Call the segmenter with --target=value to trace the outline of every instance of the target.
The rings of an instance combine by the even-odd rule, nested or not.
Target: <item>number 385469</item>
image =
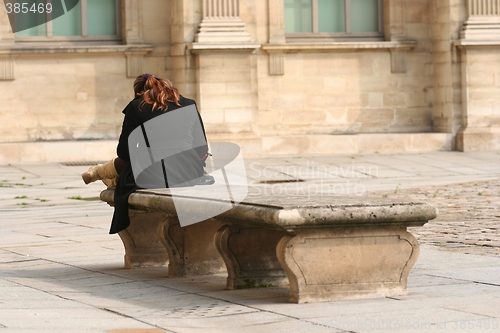
[[[30,3],[5,3],[6,12],[9,14],[13,13],[18,14],[26,14],[31,13],[35,14],[42,13],[52,13],[52,4],[43,2],[33,3],[30,7]]]

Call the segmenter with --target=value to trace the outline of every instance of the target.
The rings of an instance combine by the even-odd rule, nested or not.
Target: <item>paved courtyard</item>
[[[84,185],[79,176],[89,166],[71,166],[55,163],[2,165],[0,171],[0,332],[102,332],[125,333],[192,332],[487,332],[500,332],[500,154],[496,152],[465,153],[453,152],[436,152],[423,154],[298,156],[246,160],[249,184],[262,187],[264,194],[271,195],[293,190],[311,197],[326,194],[407,199],[427,202],[439,208],[439,217],[422,227],[410,230],[421,243],[421,254],[410,276],[407,295],[389,298],[352,300],[298,305],[287,303],[287,289],[279,287],[226,291],[224,275],[184,279],[168,278],[164,268],[123,269],[123,246],[118,236],[107,234],[113,209],[98,200],[103,184]]]

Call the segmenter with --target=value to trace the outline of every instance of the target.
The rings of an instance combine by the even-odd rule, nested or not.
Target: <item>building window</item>
[[[60,0],[46,0],[46,4],[51,8],[55,8],[55,3],[61,1],[65,14],[52,19],[53,11],[35,15],[28,15],[16,14],[16,22],[30,20],[22,23],[32,26],[39,22],[46,22],[29,29],[23,30],[16,33],[16,40],[23,41],[80,41],[119,40],[120,30],[120,0],[72,0],[68,1]],[[73,8],[68,10],[67,7],[73,2]]]
[[[382,11],[383,0],[284,0],[285,6],[285,31],[287,39],[309,39],[314,38],[345,39],[356,39],[379,40],[383,39],[383,24]]]

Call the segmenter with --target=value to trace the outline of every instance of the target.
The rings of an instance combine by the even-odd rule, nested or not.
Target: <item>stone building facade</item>
[[[137,75],[146,72],[170,79],[183,95],[196,99],[205,124],[209,141],[230,141],[241,145],[245,156],[268,156],[288,154],[310,154],[431,151],[436,150],[500,150],[500,0],[134,0],[108,0],[107,18],[92,24],[94,0],[80,0],[77,32],[58,31],[65,21],[48,24],[41,30],[14,33],[5,10],[0,12],[0,162],[105,160],[114,155],[123,116],[121,112],[133,96],[131,84]],[[114,31],[90,36],[89,30],[99,30],[103,21]]]

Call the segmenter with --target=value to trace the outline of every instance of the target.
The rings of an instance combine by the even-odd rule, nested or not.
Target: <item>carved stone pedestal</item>
[[[219,228],[221,227],[221,223],[213,219],[181,228],[177,218],[175,217],[169,217],[164,232],[167,250],[170,258],[168,274],[169,277],[177,277],[213,274],[225,272],[225,268],[224,263],[214,245],[214,236]]]
[[[384,297],[405,294],[408,276],[419,254],[419,246],[414,237],[403,228],[395,229],[351,230],[328,231],[320,229],[312,230],[298,230],[296,236],[288,235],[284,236],[278,244],[277,253],[278,259],[288,276],[290,287],[289,302],[300,303],[369,297]]]
[[[129,227],[119,233],[125,248],[125,268],[142,267],[157,267],[168,266],[168,277],[174,277],[213,274],[225,271],[224,263],[220,257],[213,243],[214,236],[221,225],[219,221],[211,220],[181,228],[177,217],[158,212],[143,212],[130,209],[130,215],[131,223]]]
[[[270,229],[237,227],[225,225],[217,232],[215,240],[216,246],[226,265],[228,273],[227,282],[227,289],[229,290],[262,286],[287,284],[287,278],[276,256],[276,248],[279,241],[286,233],[283,231]]]
[[[151,213],[129,209],[130,223],[130,227],[118,233],[124,245],[125,250],[124,263],[124,268],[143,267],[158,267],[167,266],[169,261],[169,256],[167,250],[164,245],[163,230],[166,220],[162,213]]]

